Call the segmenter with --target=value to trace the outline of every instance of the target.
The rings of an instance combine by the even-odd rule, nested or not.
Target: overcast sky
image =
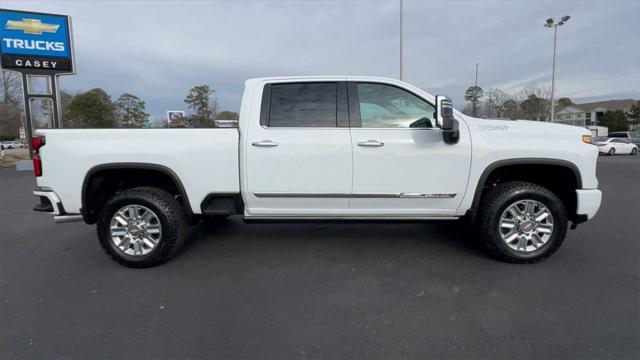
[[[115,98],[123,92],[133,93],[147,102],[147,112],[160,116],[167,110],[185,109],[184,98],[191,86],[207,83],[217,91],[219,109],[238,111],[245,78],[279,75],[372,75],[398,78],[399,74],[399,1],[262,1],[195,2],[179,1],[46,1],[38,2],[1,0],[3,8],[67,14],[72,15],[77,75],[62,77],[61,87],[74,93],[101,86]],[[431,92],[452,96],[458,108],[462,108],[464,90],[474,82],[475,62],[479,63],[479,85],[485,89],[492,87],[515,93],[529,80],[550,86],[554,30],[542,26],[547,18],[571,15],[570,21],[559,29],[556,86],[557,97],[571,97],[575,102],[617,98],[640,98],[640,1],[408,1],[404,2],[405,26],[405,80]]]

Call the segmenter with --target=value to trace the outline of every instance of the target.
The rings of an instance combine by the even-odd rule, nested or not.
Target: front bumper
[[[601,204],[602,196],[602,192],[598,189],[582,189],[576,190],[577,200],[577,210],[576,212],[578,216],[586,216],[588,220],[594,217],[598,210]]]

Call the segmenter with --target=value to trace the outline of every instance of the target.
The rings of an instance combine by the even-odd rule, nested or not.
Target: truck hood
[[[530,139],[533,137],[539,137],[545,139],[574,137],[576,139],[580,139],[582,135],[590,135],[590,131],[583,127],[554,123],[540,121],[522,120],[483,119],[469,117],[464,117],[473,132],[477,134],[495,135],[500,134],[508,136],[525,136]]]

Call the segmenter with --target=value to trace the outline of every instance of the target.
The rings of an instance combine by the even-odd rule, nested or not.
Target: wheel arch
[[[186,190],[182,182],[176,173],[168,167],[163,165],[152,163],[126,162],[99,164],[89,169],[85,175],[82,186],[81,201],[81,208],[80,210],[84,220],[88,224],[94,224],[97,220],[97,212],[93,207],[91,193],[100,187],[94,182],[101,177],[106,177],[111,174],[120,173],[144,173],[148,175],[155,174],[161,174],[157,181],[166,184],[171,184],[173,187],[170,192],[180,196],[180,200],[183,206],[188,219],[193,219],[195,215],[192,210]],[[145,186],[145,183],[139,183],[138,186]],[[157,187],[168,190],[162,186]],[[148,186],[158,185],[153,183]]]
[[[581,174],[577,166],[573,163],[567,160],[546,158],[519,158],[517,159],[507,159],[495,161],[485,168],[477,182],[471,207],[467,214],[470,215],[470,219],[473,223],[477,214],[482,197],[493,176],[510,169],[521,169],[525,167],[535,167],[539,169],[548,169],[552,172],[565,172],[572,175],[569,185],[573,190],[582,188],[582,181]],[[573,193],[573,203],[570,198],[560,197],[564,202],[568,201],[567,210],[571,219],[575,214],[575,193]],[[531,181],[527,177],[515,176],[512,180]],[[540,181],[532,181],[536,184]]]

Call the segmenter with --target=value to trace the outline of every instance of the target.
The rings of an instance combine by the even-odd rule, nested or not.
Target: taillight
[[[35,176],[38,177],[42,176],[42,165],[41,160],[38,154],[34,153],[32,161],[33,161],[33,165],[34,171]]]
[[[31,143],[33,152],[33,159],[32,157],[34,172],[35,176],[38,177],[42,176],[42,164],[41,159],[39,155],[39,149],[45,145],[45,138],[41,136],[34,136]]]
[[[31,142],[34,153],[37,153],[41,147],[45,145],[45,138],[41,136],[34,136]]]

